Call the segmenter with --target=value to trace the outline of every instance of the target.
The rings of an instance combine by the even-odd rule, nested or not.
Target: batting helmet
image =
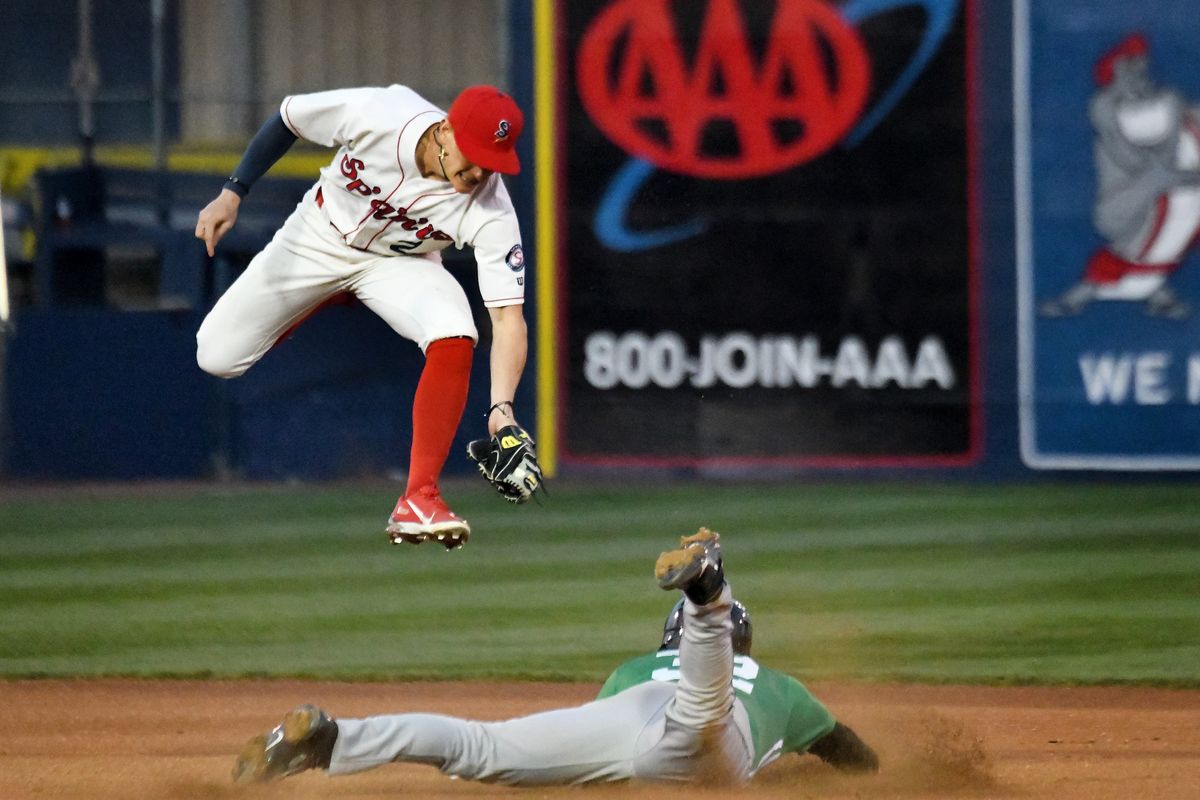
[[[740,655],[749,655],[751,650],[753,630],[749,613],[743,604],[735,600],[732,602],[730,615],[733,624],[732,641],[734,653]],[[661,645],[659,649],[675,649],[679,647],[682,635],[684,598],[681,598],[672,609],[665,620]]]

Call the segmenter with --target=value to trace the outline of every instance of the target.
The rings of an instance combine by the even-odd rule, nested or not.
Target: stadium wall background
[[[1015,478],[1062,477],[1094,466],[1032,466],[1023,445],[1019,333],[1017,142],[1021,120],[1014,96],[1014,56],[1045,14],[1046,3],[961,0],[894,3],[891,12],[855,20],[879,74],[896,74],[938,11],[952,10],[956,28],[944,38],[963,70],[953,87],[936,83],[954,72],[953,58],[913,91],[928,115],[907,120],[936,142],[939,113],[968,136],[960,178],[974,211],[966,240],[972,269],[962,289],[973,310],[958,332],[963,352],[930,356],[925,386],[935,388],[949,363],[964,390],[948,396],[960,434],[926,447],[944,431],[936,396],[926,407],[934,421],[891,449],[871,450],[871,429],[891,428],[857,406],[818,406],[796,415],[774,395],[776,376],[747,395],[740,369],[751,350],[790,360],[793,375],[839,361],[846,337],[820,335],[809,356],[801,356],[806,329],[763,331],[741,350],[736,330],[715,330],[706,345],[698,318],[732,314],[721,303],[672,301],[679,325],[632,315],[633,302],[676,287],[669,270],[638,287],[623,286],[612,306],[604,306],[604,280],[593,281],[574,250],[593,241],[596,211],[569,194],[588,179],[589,151],[586,111],[575,95],[556,95],[534,68],[553,64],[552,84],[576,69],[587,26],[577,4],[538,0],[327,4],[305,0],[168,1],[166,124],[170,168],[225,174],[248,137],[285,93],[358,84],[406,82],[446,105],[460,86],[486,81],[506,86],[529,112],[522,159],[539,166],[510,181],[538,282],[545,263],[556,262],[554,295],[532,286],[526,311],[538,339],[519,399],[523,419],[539,431],[559,474],[630,473],[670,476]],[[194,477],[325,478],[384,475],[406,460],[408,407],[420,355],[362,309],[329,309],[239,381],[223,383],[202,374],[193,362],[193,336],[205,309],[39,307],[35,299],[21,296],[8,346],[2,473],[21,479]],[[0,181],[7,203],[22,199],[34,168],[77,159],[77,109],[69,79],[78,36],[74,0],[12,0],[0,37]],[[96,157],[109,163],[150,164],[150,2],[112,0],[94,4],[96,53],[101,79],[96,108]],[[588,435],[606,415],[637,407],[636,384],[655,380],[648,372],[606,371],[603,359],[586,361],[608,342],[695,357],[690,384],[678,361],[667,362],[652,400],[668,424],[651,426],[657,445],[637,454],[639,412],[606,444]],[[889,369],[882,335],[844,358],[851,392],[855,375],[912,376],[922,339],[901,346],[908,366]],[[770,275],[724,287],[729,304],[779,304]],[[486,347],[480,347],[468,413],[456,451],[474,434],[472,411],[486,406]],[[762,444],[789,436],[816,415],[822,429],[851,431],[832,445],[817,435],[796,437],[783,453]],[[1126,19],[1086,15],[1096,53],[1126,30]],[[311,175],[326,155],[301,149],[276,168],[279,175]],[[811,211],[799,203],[777,202],[771,214],[785,221]],[[470,263],[451,259],[451,268],[471,292]],[[429,33],[396,47],[400,27]],[[1084,448],[1104,449],[1103,436],[1084,431]],[[1183,11],[1163,0],[1162,27]],[[815,223],[834,229],[847,218],[833,213]],[[839,3],[848,14],[885,3]],[[8,266],[21,290],[21,252]],[[778,3],[809,12],[816,0]],[[681,188],[660,175],[663,197]],[[585,329],[600,335],[575,342],[568,335]],[[453,18],[454,48],[446,46],[447,18]],[[897,213],[889,223],[902,232],[908,219]],[[449,471],[467,470],[466,460],[451,458]],[[1021,24],[1021,6],[1035,18],[1032,28]],[[600,2],[590,12],[630,4]],[[707,351],[710,379],[699,377]],[[1090,204],[1073,212],[1086,221]],[[740,4],[752,18],[756,3]]]

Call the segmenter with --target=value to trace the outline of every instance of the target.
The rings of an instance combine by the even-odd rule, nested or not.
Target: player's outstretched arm
[[[217,243],[235,224],[241,199],[248,193],[252,185],[274,165],[290,148],[298,138],[284,123],[281,114],[277,112],[265,122],[251,140],[241,160],[227,181],[221,193],[199,213],[195,236],[205,242],[209,257],[214,256]]]
[[[490,355],[491,385],[490,397],[493,407],[487,418],[488,434],[493,435],[501,428],[517,423],[512,403],[526,363],[528,344],[528,331],[521,304],[488,309],[492,325],[492,342]]]
[[[527,330],[521,304],[489,309],[494,330],[490,357],[492,383],[491,390],[492,404],[487,413],[487,422],[490,438],[471,441],[468,446],[468,457],[477,464],[484,477],[505,499],[517,504],[526,502],[543,487],[543,478],[532,438],[516,421],[512,400],[525,365],[527,350]]]
[[[852,773],[871,773],[879,771],[879,760],[877,754],[851,729],[839,721],[831,732],[812,744],[807,750],[841,771]]]

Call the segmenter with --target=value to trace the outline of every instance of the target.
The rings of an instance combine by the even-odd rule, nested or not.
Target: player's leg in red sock
[[[426,360],[413,401],[412,418],[412,443],[406,497],[428,486],[436,489],[438,480],[461,419],[467,400],[473,354],[473,343],[470,338],[457,337],[435,340],[426,347]]]
[[[473,340],[464,336],[436,340],[427,346],[425,363],[413,401],[413,430],[408,483],[404,494],[398,501],[389,519],[387,530],[393,543],[420,543],[434,538],[450,550],[462,546],[470,536],[470,525],[450,509],[441,498],[437,483],[466,404],[473,353]]]

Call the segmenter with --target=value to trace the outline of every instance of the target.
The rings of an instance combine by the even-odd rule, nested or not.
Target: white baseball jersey
[[[387,87],[345,89],[289,96],[281,103],[282,120],[295,135],[310,142],[339,149],[331,163],[320,171],[321,211],[348,246],[377,255],[423,256],[441,261],[438,252],[452,244],[472,246],[477,264],[480,294],[485,306],[498,307],[524,302],[524,259],[519,228],[512,202],[499,175],[491,175],[469,195],[458,193],[444,181],[422,178],[414,153],[422,133],[447,115],[408,87],[394,85]]]

